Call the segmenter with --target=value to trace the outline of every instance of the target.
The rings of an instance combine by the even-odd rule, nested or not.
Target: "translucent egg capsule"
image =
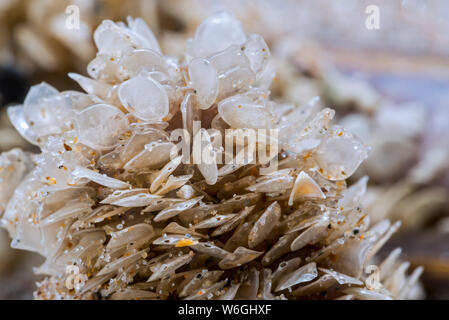
[[[225,122],[234,128],[251,128],[255,129],[260,128],[269,128],[273,127],[276,121],[274,116],[264,105],[256,103],[247,97],[242,95],[237,95],[221,101],[218,105],[218,112]]]
[[[343,180],[352,175],[359,166],[368,156],[368,148],[358,139],[345,131],[341,128],[335,126],[333,130],[335,134],[325,139],[316,150],[316,161],[320,168],[318,171],[321,175],[331,180]]]
[[[123,112],[113,106],[105,104],[95,104],[83,110],[76,115],[77,130],[79,139],[80,142],[94,149],[108,149],[115,146],[118,138],[127,128],[128,123]]]
[[[99,53],[87,66],[87,71],[90,76],[95,79],[110,82],[115,82],[117,78],[118,66],[114,58],[108,55],[103,53]]]
[[[156,121],[161,120],[169,113],[169,103],[167,94],[164,88],[156,81],[150,77],[146,77],[141,75],[122,83],[118,91],[118,95],[121,102],[124,107],[137,118],[146,121]]]
[[[255,34],[250,35],[248,40],[243,46],[243,51],[249,61],[252,71],[258,75],[262,73],[267,65],[270,56],[270,52],[268,47],[262,36]]]
[[[221,51],[234,44],[241,46],[246,40],[246,35],[239,21],[235,19],[232,15],[226,12],[220,12],[210,17],[200,24],[195,34],[193,42],[194,48],[194,52],[197,57],[204,57],[216,52]]]
[[[196,90],[196,92],[200,105],[200,109],[208,109],[214,102],[217,97],[218,93],[218,75],[216,70],[207,59],[198,58],[192,60],[189,64],[189,75],[192,87]]]
[[[152,72],[157,71],[166,73],[167,71],[165,60],[161,54],[153,50],[149,49],[136,49],[124,55],[121,59],[119,65],[120,65],[119,74],[120,78],[124,80],[137,76],[141,71],[145,71]]]
[[[256,80],[256,74],[251,70],[249,61],[239,46],[233,45],[225,50],[209,56],[209,60],[218,72],[219,86],[218,99],[222,99],[238,92],[248,90]]]

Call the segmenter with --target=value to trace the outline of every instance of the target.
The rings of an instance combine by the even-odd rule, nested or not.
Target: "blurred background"
[[[369,175],[369,186],[364,207],[373,222],[386,217],[392,220],[402,220],[402,228],[384,248],[385,253],[401,246],[404,258],[414,267],[422,264],[425,269],[422,280],[428,299],[449,299],[449,0],[439,0],[183,0],[0,0],[0,152],[18,147],[37,152],[13,130],[6,115],[6,106],[22,102],[30,85],[45,81],[60,90],[79,89],[66,75],[70,70],[85,74],[87,64],[96,54],[91,35],[102,19],[123,20],[129,15],[143,18],[157,36],[164,54],[182,56],[187,38],[192,36],[197,25],[210,14],[222,10],[230,11],[241,20],[247,31],[261,34],[269,44],[277,72],[271,93],[275,99],[301,104],[319,95],[322,105],[337,109],[337,121],[352,131],[372,148],[370,156],[353,178]],[[37,278],[31,270],[43,261],[39,256],[10,249],[8,234],[0,229],[0,299],[31,299]],[[66,28],[66,20],[74,11],[79,10],[80,26],[76,29]]]

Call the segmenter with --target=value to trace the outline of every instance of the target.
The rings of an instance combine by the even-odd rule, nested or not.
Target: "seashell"
[[[328,289],[333,286],[336,282],[335,278],[331,276],[326,274],[308,284],[301,286],[294,290],[291,294],[296,297],[304,297],[318,293]]]
[[[193,226],[193,229],[198,229],[213,228],[222,225],[230,220],[236,216],[235,214],[228,214],[224,215],[218,214],[210,218],[204,220]]]
[[[149,192],[149,190],[144,188],[135,188],[137,189],[120,190],[116,190],[109,195],[103,200],[99,203],[104,204],[112,204],[116,201],[131,195],[139,194],[140,193]]]
[[[391,296],[387,294],[361,288],[349,288],[344,291],[347,295],[352,295],[353,299],[364,300],[392,300]]]
[[[290,273],[285,275],[279,279],[279,282],[275,288],[275,292],[283,290],[300,283],[307,282],[311,281],[317,277],[317,270],[315,261],[308,264]]]
[[[182,156],[180,156],[173,159],[162,168],[154,179],[150,187],[150,192],[155,192],[166,180],[173,171],[178,167],[181,162],[182,158]]]
[[[258,256],[262,254],[262,252],[253,251],[243,247],[237,247],[239,248],[235,249],[233,253],[222,259],[219,263],[219,267],[224,270],[229,269],[234,267],[238,267],[251,261],[258,257]]]
[[[117,179],[111,178],[104,174],[101,174],[89,169],[83,167],[77,166],[72,173],[74,177],[79,179],[84,178],[88,179],[98,184],[114,189],[125,189],[130,187],[129,184]]]
[[[145,145],[144,149],[128,161],[123,167],[126,170],[131,171],[135,171],[145,169],[157,169],[169,161],[173,154],[173,150],[175,149],[175,145],[170,142],[152,142],[146,145]]]
[[[153,299],[157,298],[157,294],[155,293],[144,290],[130,289],[128,288],[123,291],[112,294],[110,298],[112,300],[146,300]]]
[[[208,184],[215,184],[218,178],[218,170],[216,160],[216,153],[213,147],[210,135],[207,132],[207,131],[201,128],[199,132],[195,135],[193,143],[193,160],[195,164],[196,162],[198,168]]]
[[[268,300],[274,300],[277,298],[271,293],[272,289],[272,273],[271,269],[265,268],[262,272],[261,278],[261,282],[259,286],[259,293],[262,297],[263,299]]]
[[[188,263],[191,261],[192,257],[190,254],[186,254],[161,262],[157,263],[151,267],[153,273],[147,282],[155,281],[175,272],[175,270]]]
[[[156,239],[151,243],[154,245],[169,245],[173,246],[178,244],[180,242],[185,240],[187,236],[183,235],[163,235],[163,236]],[[196,241],[200,238],[194,237],[189,237],[189,238],[193,243],[198,242]]]
[[[97,211],[95,210],[85,218],[83,219],[85,223],[98,223],[102,222],[106,219],[112,218],[112,217],[124,214],[125,212],[129,210],[129,208],[125,207],[120,207],[118,208],[110,206],[106,206],[104,210],[101,206],[101,209]]]
[[[361,178],[347,189],[342,192],[343,196],[344,197],[340,199],[338,203],[340,207],[347,208],[354,208],[357,204],[361,202],[362,199],[366,192],[368,180],[368,176],[365,176]]]
[[[309,243],[312,244],[320,238],[323,237],[323,233],[327,232],[328,226],[328,221],[325,220],[325,221],[317,223],[313,225],[306,230],[301,233],[296,239],[294,239],[290,246],[291,250],[294,251],[298,250],[302,248]]]
[[[300,265],[301,261],[301,258],[297,257],[286,261],[281,262],[275,271],[273,272],[272,277],[272,282],[274,286],[276,286],[280,279],[286,275],[287,274],[289,274],[294,271],[297,270]]]
[[[148,192],[133,194],[130,195],[114,201],[110,204],[117,206],[124,207],[140,207],[147,206],[154,202],[156,200],[160,199],[161,197],[162,196],[146,193]]]
[[[38,225],[43,226],[50,224],[75,217],[78,215],[82,215],[90,212],[92,207],[94,203],[91,199],[83,203],[78,201],[74,203],[69,203],[64,207],[54,212],[50,215],[40,221]]]
[[[137,224],[121,230],[114,232],[110,234],[111,238],[106,247],[107,250],[111,251],[123,248],[129,245],[133,245],[136,243],[142,244],[150,240],[154,236],[154,232],[153,227],[147,224],[141,223],[142,224]]]
[[[240,283],[236,283],[238,284],[232,284],[228,290],[221,296],[220,295],[220,300],[233,300],[235,297],[240,287]]]
[[[193,93],[188,93],[184,98],[181,104],[180,108],[182,116],[183,128],[185,130],[190,134],[197,134],[193,130],[193,125],[194,121],[201,121],[201,111],[198,104],[199,104],[196,95],[192,94]]]
[[[189,185],[183,185],[176,193],[179,198],[187,200],[193,198],[195,195],[196,194],[194,189]]]
[[[162,233],[171,233],[184,235],[188,235],[188,234],[199,237],[200,238],[207,238],[203,234],[195,232],[196,231],[180,226],[178,223],[174,222],[170,222],[162,231]]]
[[[225,286],[227,281],[223,279],[223,281],[218,282],[200,290],[195,294],[192,295],[185,298],[185,300],[200,300],[212,298],[216,295],[218,295],[219,290]]]
[[[129,265],[142,258],[142,254],[148,252],[149,250],[150,249],[145,249],[135,253],[125,256],[110,263],[109,263],[100,270],[97,274],[97,276],[100,276],[117,272],[119,268],[123,268]]]
[[[203,254],[206,254],[212,257],[219,259],[224,259],[230,253],[225,250],[209,242],[202,242],[195,244],[191,247],[193,250]]]
[[[163,209],[183,201],[182,199],[170,198],[157,198],[152,201],[146,208],[142,210],[142,213],[152,212],[159,211]]]
[[[264,212],[260,217],[255,223],[248,236],[248,243],[250,248],[255,248],[267,238],[272,230],[274,229],[279,222],[281,215],[281,208],[277,202],[273,202]]]
[[[218,236],[228,232],[232,230],[238,226],[241,222],[245,220],[245,219],[252,211],[255,207],[256,206],[250,206],[252,207],[247,207],[240,211],[236,216],[214,230],[211,235],[214,236]]]
[[[346,274],[339,273],[335,271],[323,268],[321,268],[317,269],[331,276],[341,285],[347,284],[354,285],[363,285],[363,282],[358,279],[345,275]]]
[[[164,186],[155,193],[158,195],[163,195],[173,190],[177,189],[181,187],[191,179],[193,175],[191,174],[187,175],[175,177],[171,175],[168,179]]]
[[[189,282],[185,284],[185,285],[180,293],[179,292],[180,297],[186,297],[200,291],[198,290],[205,286],[205,282],[207,281],[208,282],[213,283],[218,280],[223,273],[223,271],[211,271],[203,270],[200,272],[195,274]]]
[[[321,188],[308,174],[303,171],[301,171],[296,178],[293,188],[288,201],[288,205],[293,205],[293,202],[297,199],[301,197],[306,197],[326,199],[326,195],[322,192]]]
[[[287,174],[283,174],[269,175],[259,180],[254,184],[247,188],[247,190],[254,192],[274,193],[279,192],[284,192],[293,186],[294,178],[288,173],[291,171],[288,171]]]
[[[239,300],[240,299],[254,300],[257,298],[257,294],[259,290],[260,280],[260,273],[255,267],[251,267],[247,273],[246,271],[246,280],[242,283],[236,296],[235,299]]]
[[[174,205],[169,207],[162,210],[155,216],[154,221],[158,221],[157,222],[166,220],[174,217],[184,211],[191,208],[197,204],[203,197],[197,197],[192,199],[174,204]]]

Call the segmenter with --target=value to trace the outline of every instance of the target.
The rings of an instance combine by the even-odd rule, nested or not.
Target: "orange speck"
[[[343,134],[343,132],[339,132],[338,135],[338,136],[342,136]]]
[[[238,108],[241,109],[242,107],[242,105],[238,105]]]
[[[75,136],[73,142],[74,143],[76,144],[78,142],[78,138],[79,137]]]
[[[32,223],[36,225],[38,223],[36,217],[37,217],[35,212],[34,214],[33,212],[32,217]]]
[[[190,239],[186,238],[186,239],[179,240],[176,244],[175,247],[183,247],[193,245],[198,243],[198,241],[194,241]]]
[[[64,149],[67,151],[72,151],[72,148],[68,145],[64,143]]]
[[[312,152],[310,152],[306,153],[304,156],[303,154],[303,159],[306,160],[312,155]]]
[[[364,238],[363,234],[362,236],[361,234],[359,238],[361,239],[359,240],[361,240],[365,239]]]
[[[359,226],[364,220],[367,215],[368,214],[366,214],[362,216],[355,225],[355,226]]]
[[[55,178],[51,178],[50,181],[51,184],[56,185],[57,181]]]
[[[259,174],[258,168],[257,167],[253,167],[250,171],[250,174],[253,176],[258,176]]]

